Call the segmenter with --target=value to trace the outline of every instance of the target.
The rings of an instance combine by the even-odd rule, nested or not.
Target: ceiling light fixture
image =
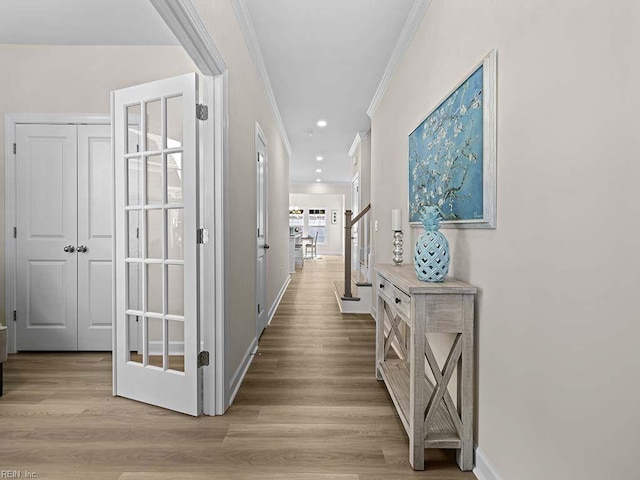
[[[320,128],[326,127],[328,123],[327,122],[326,120],[320,120],[317,122],[317,126],[322,127]]]
[[[322,161],[323,159],[323,157],[321,156],[317,156],[316,159],[318,161]]]
[[[315,172],[318,173],[322,173],[322,170],[320,169],[316,169]]]

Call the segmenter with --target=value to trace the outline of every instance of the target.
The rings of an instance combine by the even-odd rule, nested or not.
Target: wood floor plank
[[[407,437],[386,390],[374,377],[375,324],[370,315],[340,315],[333,291],[333,281],[341,278],[342,259],[328,256],[306,264],[293,278],[271,323],[260,340],[259,349],[231,408],[223,416],[194,418],[141,403],[111,396],[111,355],[102,353],[23,353],[12,355],[5,365],[5,396],[0,398],[0,466],[5,469],[35,472],[39,479],[58,480],[207,480],[401,480],[408,479],[453,480],[474,478],[471,473],[458,470],[453,452],[427,450],[427,470],[415,473],[409,468]]]

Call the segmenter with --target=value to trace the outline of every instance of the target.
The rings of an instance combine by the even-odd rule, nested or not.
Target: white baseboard
[[[227,391],[230,393],[227,405],[231,406],[235,398],[254,357],[254,355],[257,351],[258,347],[257,339],[254,340],[249,347],[242,361],[236,370],[228,385]]]
[[[498,472],[496,468],[478,446],[476,444],[475,449],[475,467],[473,470],[473,474],[480,480],[503,480],[503,478]]]
[[[268,313],[268,320],[267,325],[271,325],[270,324],[281,301],[287,288],[291,281],[291,277],[292,276],[288,275],[279,292]]]

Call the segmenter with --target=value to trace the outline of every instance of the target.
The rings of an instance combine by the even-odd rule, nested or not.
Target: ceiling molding
[[[227,70],[227,66],[202,20],[198,14],[191,0],[150,0],[150,2],[168,26],[183,47],[203,74],[213,76],[222,74]]]
[[[367,115],[372,118],[379,104],[382,99],[391,80],[395,72],[397,65],[409,46],[415,34],[431,3],[431,0],[415,0],[415,1],[408,15],[407,20],[400,34],[383,75],[376,91],[367,111]]]
[[[349,157],[353,157],[355,154],[357,149],[360,145],[362,140],[366,138],[367,136],[367,132],[358,132],[356,135],[354,140],[350,148],[348,153]]]
[[[290,158],[292,154],[292,150],[273,92],[259,44],[246,2],[245,0],[232,0],[231,2],[251,56],[264,89],[269,104],[272,110],[278,128],[281,134],[283,143]]]

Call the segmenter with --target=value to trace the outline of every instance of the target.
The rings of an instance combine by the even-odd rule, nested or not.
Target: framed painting
[[[409,221],[412,226],[421,226],[421,215],[424,206],[438,206],[444,219],[440,225],[444,228],[495,228],[496,224],[496,55],[495,50],[487,55],[426,117],[409,135]]]

